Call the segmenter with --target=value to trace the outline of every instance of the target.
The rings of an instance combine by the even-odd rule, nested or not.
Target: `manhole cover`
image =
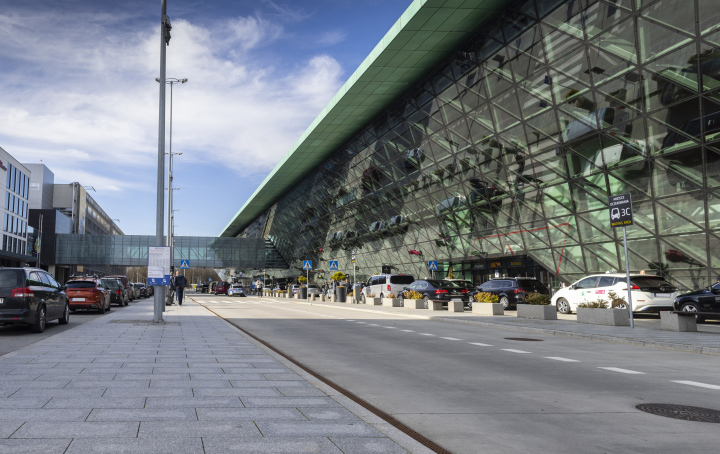
[[[506,340],[521,341],[544,341],[540,339],[527,338],[505,338]]]
[[[155,323],[150,320],[113,320],[108,323],[127,324],[132,324],[142,326],[180,326],[180,322],[170,322],[164,321],[159,323]]]
[[[720,411],[711,409],[684,405],[664,404],[649,403],[647,404],[639,404],[634,407],[640,410],[652,414],[671,418],[697,422],[720,423]]]

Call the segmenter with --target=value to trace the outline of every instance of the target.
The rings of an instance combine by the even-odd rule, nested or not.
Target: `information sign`
[[[170,285],[170,247],[149,247],[148,256],[148,285]]]
[[[631,195],[629,192],[621,195],[611,196],[609,200],[610,224],[612,228],[628,226],[634,224],[633,217]]]

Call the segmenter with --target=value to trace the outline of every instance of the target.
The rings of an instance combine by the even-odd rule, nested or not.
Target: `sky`
[[[167,53],[167,77],[189,79],[187,83],[173,86],[172,141],[173,161],[175,224],[176,236],[217,236],[375,46],[413,1],[409,0],[235,0],[167,0],[167,11],[173,26]],[[55,183],[80,182],[126,234],[155,235],[159,107],[160,35],[160,1],[129,0],[120,2],[89,0],[0,0],[0,146],[22,163],[43,163],[55,174]],[[166,153],[169,147],[170,87],[167,91]]]

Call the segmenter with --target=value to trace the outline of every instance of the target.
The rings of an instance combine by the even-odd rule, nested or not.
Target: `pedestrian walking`
[[[181,271],[176,271],[176,274],[171,281],[171,288],[173,288],[177,296],[178,305],[182,305],[183,301],[184,293],[184,289],[187,285],[187,280],[184,275],[179,272]]]
[[[258,294],[261,299],[262,297],[262,283],[259,278],[256,280],[256,284],[257,294]]]

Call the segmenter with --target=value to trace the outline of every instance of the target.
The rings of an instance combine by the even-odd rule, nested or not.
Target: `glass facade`
[[[709,285],[720,272],[720,25],[720,11],[715,0],[572,0],[528,0],[508,8],[494,26],[489,26],[336,152],[239,235],[270,238],[297,275],[301,260],[315,260],[322,269],[330,259],[339,259],[343,271],[352,271],[351,250],[357,250],[358,279],[379,272],[381,264],[392,264],[397,272],[427,276],[427,260],[439,260],[442,273],[479,281],[493,275],[535,275],[552,285],[574,281],[588,274],[624,269],[621,232],[609,228],[608,196],[631,192],[636,224],[627,230],[631,270],[662,274],[684,290]]]
[[[16,254],[25,255],[30,255],[27,244],[28,226],[27,222],[29,205],[28,202],[30,177],[12,164],[8,164],[6,183],[6,189],[4,197],[3,229],[2,250]]]

